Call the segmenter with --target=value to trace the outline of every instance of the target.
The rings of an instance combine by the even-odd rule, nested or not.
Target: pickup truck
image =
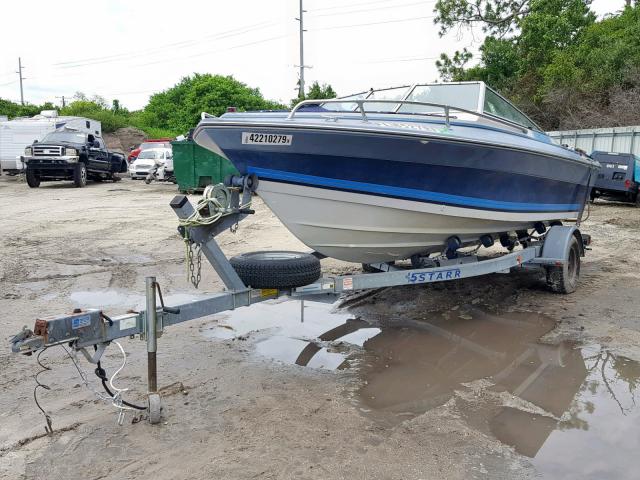
[[[108,180],[116,181],[120,180],[119,173],[127,173],[127,162],[123,155],[110,152],[106,147],[102,138],[94,134],[70,130],[57,130],[46,135],[41,142],[35,142],[30,146],[26,148],[22,159],[26,166],[26,176],[27,184],[32,188],[37,188],[42,181],[65,180],[72,180],[76,187],[84,187],[89,179],[97,181]]]

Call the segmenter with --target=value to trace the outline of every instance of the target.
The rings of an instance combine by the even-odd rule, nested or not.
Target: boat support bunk
[[[570,276],[574,286],[579,274],[579,262],[591,240],[588,235],[583,236],[577,226],[553,225],[537,238],[526,241],[526,247],[488,259],[480,259],[472,253],[449,259],[443,258],[423,268],[400,268],[387,264],[370,265],[379,273],[370,273],[324,277],[309,285],[291,289],[254,289],[244,284],[216,242],[215,237],[254,212],[243,206],[248,205],[258,180],[255,176],[227,178],[225,190],[230,195],[223,214],[214,224],[180,227],[182,234],[187,228],[189,241],[198,244],[206,258],[226,286],[225,290],[203,299],[176,306],[166,306],[156,277],[146,277],[146,307],[144,311],[111,317],[99,309],[76,309],[72,313],[38,318],[32,331],[26,327],[11,340],[12,352],[30,355],[55,345],[67,345],[74,354],[81,353],[89,363],[98,364],[107,346],[119,338],[138,338],[145,341],[148,355],[147,406],[137,408],[146,410],[151,423],[159,423],[161,418],[161,401],[157,385],[158,375],[156,357],[158,339],[166,328],[172,325],[231,310],[285,295],[302,301],[301,320],[304,313],[304,299],[318,295],[335,295],[362,290],[404,285],[414,285],[456,280],[494,273],[508,273],[513,270],[527,268],[545,268],[563,272],[558,282],[550,284],[553,290],[564,293],[572,291],[564,281]],[[195,209],[186,196],[178,195],[171,202],[171,207],[180,219],[190,218]],[[579,256],[575,255],[576,239],[579,245]],[[120,409],[120,422],[123,413]]]

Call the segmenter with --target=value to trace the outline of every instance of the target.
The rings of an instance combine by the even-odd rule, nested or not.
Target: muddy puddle
[[[218,315],[216,323],[203,330],[203,334],[210,338],[226,339],[237,338],[244,339],[250,332],[255,338],[255,350],[258,355],[285,363],[314,368],[333,370],[346,368],[350,365],[347,360],[351,352],[351,347],[362,347],[365,341],[379,334],[381,330],[355,318],[350,314],[334,312],[335,307],[332,303],[304,302],[304,315],[302,316],[300,301],[276,300],[252,305],[251,308],[240,308],[228,314]]]
[[[567,342],[551,345],[538,340],[554,327],[554,320],[536,314],[514,313],[491,315],[478,310],[433,314],[420,320],[407,319],[388,325],[372,325],[347,313],[334,311],[334,305],[306,302],[303,323],[298,300],[267,302],[219,316],[216,323],[204,329],[203,334],[209,337],[223,339],[252,337],[255,352],[260,356],[291,364],[321,369],[342,369],[351,367],[360,386],[356,394],[358,409],[378,422],[391,426],[418,416],[434,408],[445,406],[472,427],[499,440],[529,458],[544,478],[617,479],[637,478],[640,416],[636,403],[640,381],[640,364],[604,351],[597,346],[582,346]]]

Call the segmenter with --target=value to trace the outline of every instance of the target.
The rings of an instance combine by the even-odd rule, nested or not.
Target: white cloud
[[[0,98],[20,99],[16,71],[18,55],[25,66],[25,99],[30,102],[57,101],[56,96],[72,96],[76,91],[118,99],[129,108],[143,107],[150,94],[170,87],[182,77],[194,72],[232,75],[253,87],[259,87],[266,97],[286,101],[295,96],[298,56],[297,0],[254,0],[216,1],[193,0],[181,3],[149,0],[91,2],[64,0],[53,2],[23,0],[5,5],[6,20],[0,32]],[[340,95],[370,88],[430,81],[438,77],[433,60],[442,52],[451,52],[472,44],[471,34],[439,37],[431,19],[434,0],[370,0],[305,0],[305,56],[305,63],[312,66],[306,73],[307,83],[315,80],[331,83]],[[600,14],[622,8],[624,0],[596,0],[593,7]]]

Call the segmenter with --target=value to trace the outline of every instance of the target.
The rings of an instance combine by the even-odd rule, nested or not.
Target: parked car
[[[129,171],[132,179],[145,179],[150,172],[154,169],[165,165],[169,160],[173,166],[172,159],[172,153],[171,149],[165,148],[153,148],[142,150],[135,161],[131,165]]]
[[[67,180],[73,180],[75,187],[84,187],[89,179],[98,181],[107,180],[117,181],[121,179],[118,174],[127,172],[127,164],[124,156],[120,154],[111,152],[107,149],[103,140],[100,136],[76,130],[64,129],[52,132],[45,136],[41,142],[35,142],[24,150],[23,160],[26,164],[26,179],[29,187],[34,188],[38,187],[42,181]]]
[[[129,154],[127,159],[130,164],[136,159],[141,151],[146,149],[155,148],[167,148],[171,149],[171,139],[167,138],[163,138],[161,139],[147,139],[136,148],[131,150]]]
[[[601,164],[601,168],[597,175],[591,194],[592,200],[598,197],[603,197],[636,203],[640,207],[640,157],[630,154],[607,152],[594,152],[591,156]]]

